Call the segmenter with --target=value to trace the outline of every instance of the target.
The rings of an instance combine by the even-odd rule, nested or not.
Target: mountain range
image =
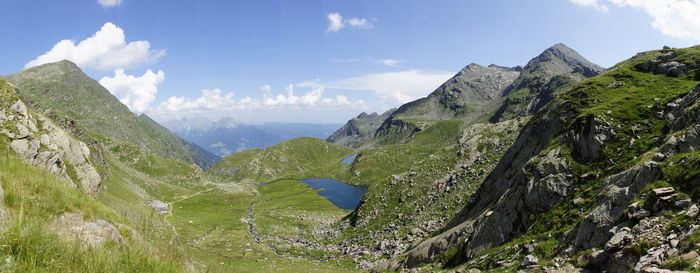
[[[335,124],[291,123],[267,123],[251,125],[239,122],[230,117],[226,117],[216,121],[201,117],[194,117],[167,121],[163,123],[170,131],[188,141],[196,144],[214,154],[222,157],[252,148],[266,148],[286,140],[302,137],[311,137],[324,139],[341,125]]]

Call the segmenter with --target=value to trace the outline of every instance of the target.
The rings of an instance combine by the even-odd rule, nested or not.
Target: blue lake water
[[[327,178],[316,178],[300,180],[299,181],[309,186],[314,189],[321,189],[321,191],[317,193],[328,200],[336,206],[342,209],[353,210],[358,206],[362,197],[367,191],[367,187],[355,186]]]
[[[347,157],[342,160],[341,161],[342,164],[351,164],[358,155],[359,154],[353,154],[355,155],[350,155],[352,156]]]

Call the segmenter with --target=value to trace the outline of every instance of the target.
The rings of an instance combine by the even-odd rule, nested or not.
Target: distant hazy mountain
[[[286,140],[301,137],[311,137],[324,139],[333,133],[340,125],[334,124],[290,123],[267,123],[255,125],[246,124],[229,117],[216,121],[201,117],[193,117],[167,121],[162,124],[174,133],[185,139],[194,143],[219,156],[225,156],[239,152],[246,149],[255,148],[266,148]]]

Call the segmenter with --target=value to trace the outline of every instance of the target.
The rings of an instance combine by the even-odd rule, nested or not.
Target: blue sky
[[[4,40],[0,45],[3,61],[0,65],[0,74],[10,74],[32,65],[63,59],[72,59],[89,75],[104,85],[135,112],[144,112],[161,121],[187,116],[232,117],[246,122],[289,121],[340,123],[362,112],[383,111],[427,94],[468,63],[520,66],[551,45],[562,41],[593,62],[608,67],[641,51],[659,48],[664,45],[684,48],[700,42],[700,4],[695,0],[539,0],[517,1],[415,0],[301,1],[267,0],[245,1],[125,0],[37,0],[31,1],[1,0],[4,13],[0,18]]]

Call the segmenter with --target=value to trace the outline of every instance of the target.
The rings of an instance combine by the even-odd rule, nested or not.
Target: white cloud
[[[52,49],[44,54],[29,62],[24,66],[27,68],[47,63],[55,62],[63,60],[68,60],[72,61],[82,68],[95,69],[105,71],[136,67],[140,65],[149,64],[154,62],[160,57],[165,56],[165,50],[151,50],[149,41],[135,41],[127,43],[125,39],[124,30],[109,22],[104,24],[100,30],[96,32],[93,36],[77,43],[70,40],[63,40],[54,45]]]
[[[329,89],[356,90],[364,90],[373,91],[381,98],[385,100],[389,99],[399,103],[404,103],[427,95],[433,91],[440,85],[453,76],[453,73],[439,72],[427,72],[419,70],[406,70],[408,71],[368,74],[332,82],[323,82],[318,80],[303,82],[297,85],[303,87],[323,87]]]
[[[217,88],[211,90],[207,89],[203,90],[200,97],[193,100],[186,97],[171,97],[160,105],[157,109],[161,111],[172,112],[187,111],[209,109],[213,109],[235,105],[234,93],[230,93],[222,95],[222,91]]]
[[[353,27],[364,29],[368,29],[373,27],[374,26],[370,23],[369,23],[367,19],[363,18],[351,18],[347,20],[347,24]]]
[[[340,13],[334,12],[336,13],[331,13],[327,14],[327,18],[329,24],[326,31],[329,32],[337,32],[346,27],[351,27],[359,29],[369,29],[373,28],[373,26],[368,19],[362,18],[355,18],[343,19],[343,17]]]
[[[104,77],[98,82],[107,89],[133,112],[142,113],[146,111],[151,103],[155,100],[155,96],[158,91],[158,85],[164,81],[166,75],[162,70],[155,73],[149,69],[140,77],[125,74],[123,69],[116,69],[113,77]]]
[[[380,60],[380,63],[387,66],[394,67],[396,67],[400,64],[399,63],[405,62],[403,60],[387,59],[382,59],[384,60]]]
[[[261,86],[260,85],[259,90],[265,93],[267,93],[271,92],[272,89],[270,85],[266,84]]]
[[[346,26],[343,22],[343,18],[341,14],[339,13],[328,13],[327,16],[329,23],[327,30],[327,32],[336,32]]]
[[[406,62],[404,61],[406,60],[388,59],[366,58],[349,58],[347,59],[335,59],[331,60],[334,62],[341,63],[360,63],[360,62],[372,64],[379,64],[391,67],[398,67],[400,63]]]
[[[171,97],[159,105],[154,111],[155,116],[164,116],[172,114],[182,115],[199,114],[208,112],[257,111],[261,112],[273,109],[310,109],[328,106],[342,106],[363,105],[364,101],[350,101],[347,97],[340,95],[335,96],[334,98],[324,97],[324,88],[320,87],[314,87],[302,95],[295,95],[295,85],[290,85],[285,88],[285,93],[273,95],[263,94],[260,98],[245,97],[239,100],[235,100],[233,92],[224,94],[220,89],[204,90],[199,98],[193,99],[185,97]]]
[[[592,7],[602,11],[608,11],[608,8],[600,3],[600,0],[567,0],[570,2],[578,5]]]
[[[627,6],[640,9],[654,18],[652,26],[668,36],[700,42],[700,0],[608,0],[620,6]]]
[[[619,7],[630,7],[638,9],[649,15],[653,18],[652,26],[660,31],[666,36],[700,42],[700,0],[606,0],[606,1]],[[568,0],[570,2],[584,6],[594,7],[601,10],[608,11],[607,7],[602,4],[603,0]]]
[[[121,4],[122,2],[122,0],[97,0],[97,2],[101,5],[106,8],[117,6]]]

